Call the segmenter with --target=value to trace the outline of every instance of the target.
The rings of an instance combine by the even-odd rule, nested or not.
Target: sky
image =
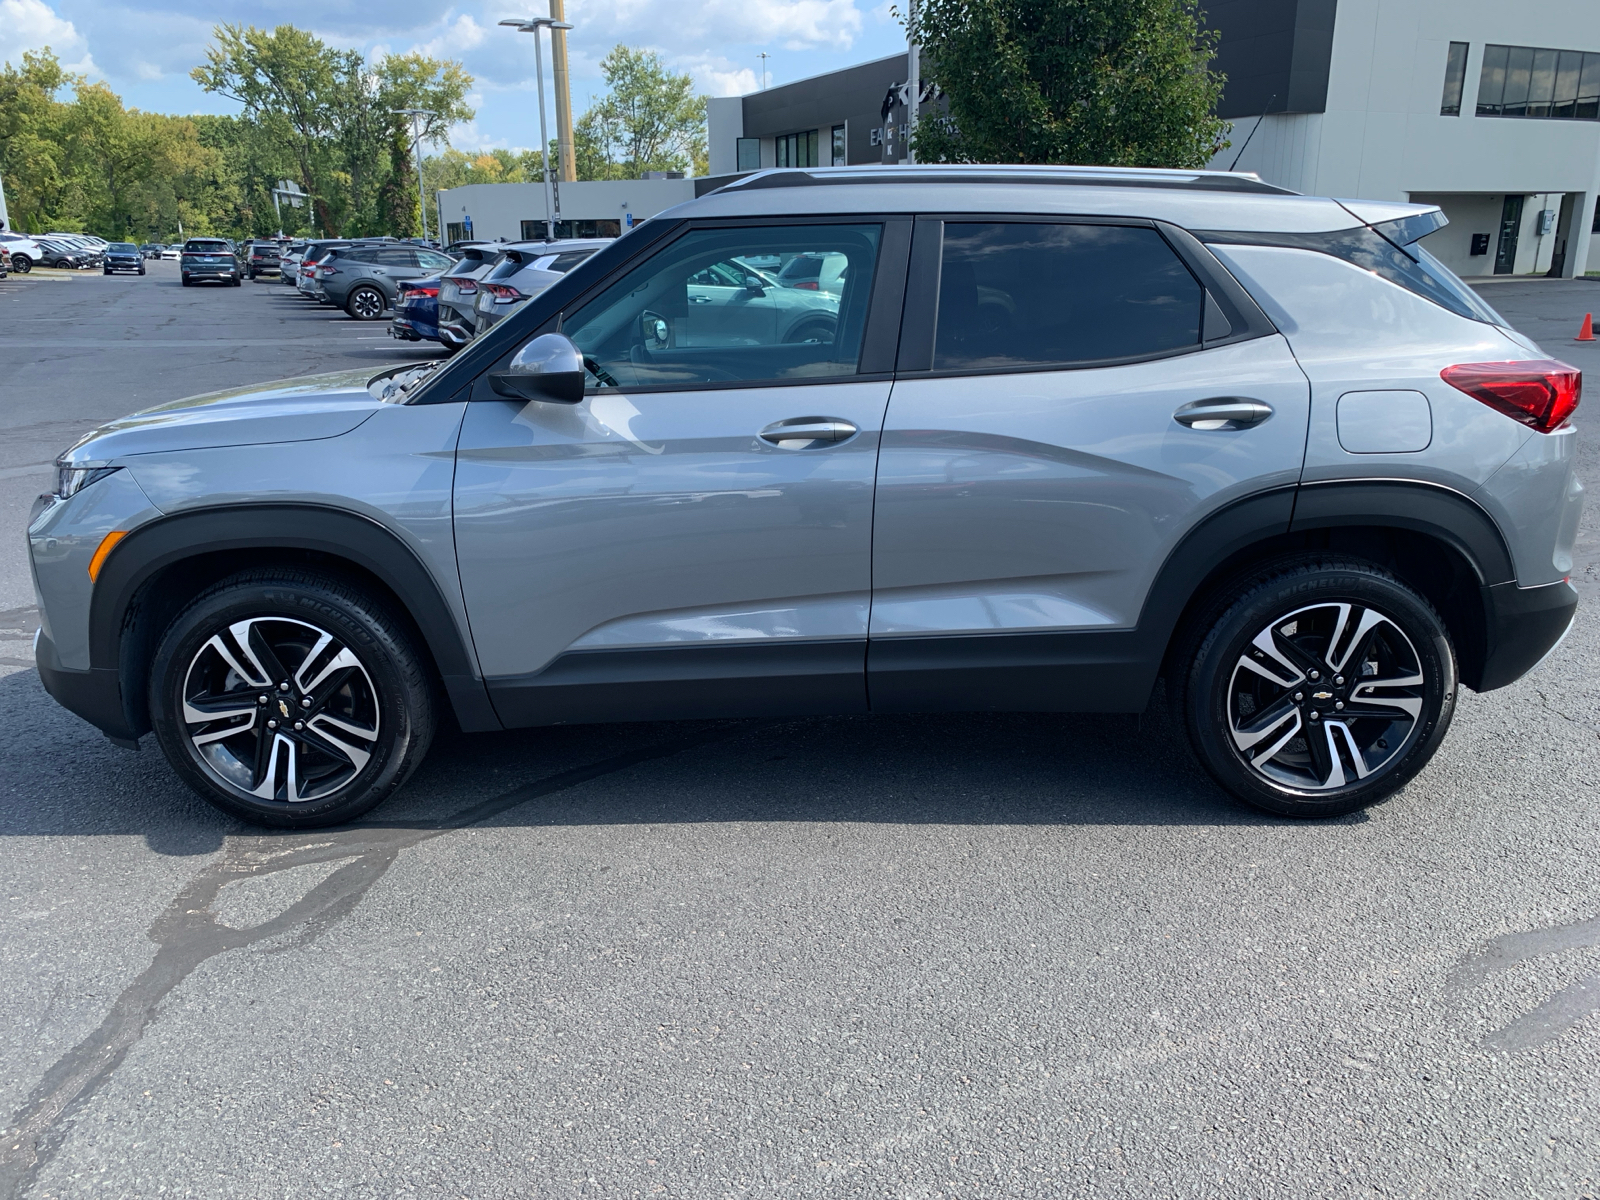
[[[360,49],[370,56],[419,50],[439,58],[459,59],[476,81],[469,99],[477,117],[451,131],[450,143],[463,151],[532,148],[539,144],[532,36],[496,26],[503,17],[547,14],[547,0],[471,0],[445,5],[427,0],[76,0],[0,0],[0,58],[17,64],[23,51],[49,45],[69,68],[109,84],[130,108],[177,114],[236,112],[237,104],[203,91],[188,75],[203,59],[216,23],[270,26],[287,23],[310,30],[332,46]],[[597,64],[618,43],[657,51],[672,69],[690,74],[702,92],[712,96],[740,95],[761,87],[762,50],[770,86],[904,50],[904,34],[888,0],[566,0],[574,114],[578,116],[605,87]]]

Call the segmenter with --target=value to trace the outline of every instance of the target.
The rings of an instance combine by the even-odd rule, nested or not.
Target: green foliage
[[[316,226],[327,233],[353,235],[399,232],[394,220],[404,208],[406,228],[420,232],[415,201],[401,200],[405,189],[395,181],[398,171],[414,186],[410,142],[413,122],[393,109],[423,109],[419,130],[424,140],[442,137],[450,124],[473,117],[464,99],[473,81],[459,63],[439,61],[420,54],[390,56],[369,65],[358,52],[332,48],[308,32],[284,24],[271,31],[227,24],[218,26],[206,62],[191,73],[206,90],[237,100],[244,108],[243,116],[265,141],[281,149],[283,171],[312,198]]]
[[[470,155],[454,148],[447,148],[441,154],[424,157],[423,169],[430,220],[437,211],[437,192],[470,184],[536,182],[541,181],[542,159],[537,150],[517,152],[504,149],[498,149]]]
[[[1218,35],[1200,30],[1198,0],[920,0],[916,30],[924,49],[925,75],[942,88],[948,105],[945,111],[925,110],[912,137],[918,161],[1111,165],[1198,168],[1223,146],[1229,125],[1212,115],[1225,78],[1209,69]]]
[[[691,76],[668,72],[657,54],[617,45],[600,64],[609,92],[584,113],[574,126],[575,171],[578,179],[636,179],[647,170],[676,170],[704,174],[708,172],[705,123],[706,97],[694,95]]]
[[[178,221],[196,233],[227,227],[227,215],[237,211],[236,197],[229,192],[222,154],[202,140],[196,120],[127,110],[107,87],[64,72],[49,49],[23,55],[22,65],[0,72],[0,173],[5,179],[12,222],[18,229],[42,232],[54,229],[93,230],[109,237],[135,240],[175,235]],[[59,98],[70,88],[71,101]]]

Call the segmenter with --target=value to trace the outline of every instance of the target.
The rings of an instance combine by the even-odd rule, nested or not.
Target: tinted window
[[[430,270],[443,270],[452,266],[455,260],[447,255],[425,250],[420,250],[416,252],[420,265],[424,268]]]
[[[693,386],[714,383],[823,379],[856,373],[881,227],[877,225],[815,226],[695,230],[679,238],[567,319],[565,329],[587,357],[595,385],[633,387]],[[849,263],[848,281],[838,293],[783,288],[752,266],[749,260],[782,261],[807,253],[840,255]]]
[[[404,248],[385,248],[375,252],[375,257],[368,261],[374,261],[384,266],[402,268],[414,267],[418,265],[416,251]]]
[[[546,265],[546,269],[554,272],[565,273],[591,256],[595,252],[591,250],[565,252],[556,256]]]
[[[1063,365],[1150,356],[1198,345],[1203,295],[1198,283],[1155,229],[1115,226],[1031,223],[949,224],[945,225],[934,363],[936,370]]]
[[[206,254],[218,254],[228,252],[228,244],[223,241],[212,241],[190,240],[184,248],[189,252]]]

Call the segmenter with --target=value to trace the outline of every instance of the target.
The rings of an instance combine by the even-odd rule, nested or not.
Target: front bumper
[[[35,657],[37,670],[46,692],[65,708],[86,720],[119,744],[135,745],[138,734],[132,729],[124,708],[118,671],[111,668],[92,668],[88,670],[74,670],[62,667],[52,640],[41,630],[36,638]]]
[[[1513,581],[1482,588],[1485,604],[1486,631],[1484,663],[1478,681],[1466,681],[1479,693],[1512,684],[1539,664],[1565,636],[1572,622],[1578,602],[1577,592],[1567,580],[1547,585],[1520,589]]]

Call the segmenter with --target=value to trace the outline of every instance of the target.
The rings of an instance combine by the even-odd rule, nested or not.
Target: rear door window
[[[1131,226],[1024,222],[949,223],[944,228],[934,359],[935,370],[1049,368],[1134,360],[1199,347],[1203,297],[1202,287],[1155,228]]]

